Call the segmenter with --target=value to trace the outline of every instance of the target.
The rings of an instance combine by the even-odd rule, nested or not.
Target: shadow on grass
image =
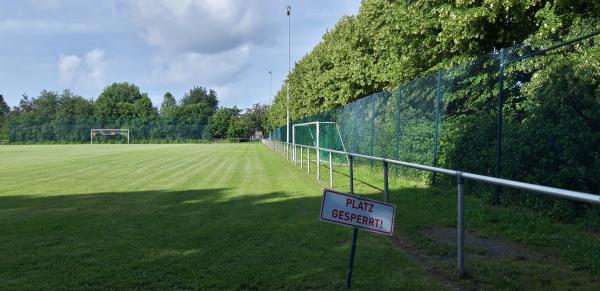
[[[273,192],[256,195],[235,193],[230,189],[200,189],[180,191],[153,191],[81,194],[53,196],[0,196],[0,249],[5,250],[0,267],[0,289],[87,289],[91,288],[194,289],[337,289],[343,286],[351,229],[319,222],[318,217],[321,196],[296,196],[281,192]],[[436,283],[406,256],[394,251],[390,241],[379,236],[364,234],[359,240],[354,287],[384,289],[392,286],[409,289],[436,288]]]

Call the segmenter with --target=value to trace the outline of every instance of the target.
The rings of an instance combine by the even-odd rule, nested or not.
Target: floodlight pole
[[[269,76],[269,90],[270,106],[272,107],[273,100],[272,99],[272,71],[269,70],[268,72]]]
[[[286,138],[287,142],[286,147],[289,147],[290,119],[289,103],[290,101],[290,87],[291,61],[291,6],[287,4],[286,10],[288,18],[288,70],[287,91],[286,114]],[[288,151],[285,153],[289,155]]]

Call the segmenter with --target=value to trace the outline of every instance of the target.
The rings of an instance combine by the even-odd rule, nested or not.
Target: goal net
[[[126,142],[128,145],[130,141],[130,134],[129,129],[90,129],[90,144],[102,142],[109,143],[122,143]]]
[[[345,151],[345,147],[338,127],[335,122],[308,122],[306,123],[294,124],[292,130],[292,139],[294,144],[310,146],[341,151]],[[342,155],[335,154],[333,157],[334,161],[340,163],[347,163],[347,157]],[[319,158],[322,161],[327,161],[329,158],[329,152],[321,151]]]

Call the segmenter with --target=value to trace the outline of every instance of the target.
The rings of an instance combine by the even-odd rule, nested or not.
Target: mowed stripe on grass
[[[341,288],[344,281],[351,229],[319,222],[318,215],[321,198],[321,188],[313,178],[303,174],[279,156],[259,144],[213,144],[209,145],[76,145],[0,146],[0,218],[2,261],[0,265],[0,289],[129,288],[272,289]],[[390,239],[361,231],[356,261],[354,287],[366,289],[403,288],[408,289],[430,289],[440,287],[409,259],[394,249]]]

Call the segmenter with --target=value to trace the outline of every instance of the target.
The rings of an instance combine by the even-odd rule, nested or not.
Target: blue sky
[[[292,5],[291,31],[292,63],[307,53],[321,40],[321,36],[343,16],[357,14],[361,0],[301,0],[295,1],[273,0],[73,0],[40,0],[20,1],[0,0],[0,90],[11,107],[17,105],[23,93],[35,98],[42,89],[58,91],[68,88],[86,98],[96,98],[103,88],[113,82],[129,82],[137,85],[150,96],[155,106],[159,106],[165,92],[171,91],[178,99],[193,86],[203,86],[217,90],[222,106],[246,108],[255,102],[270,103],[268,71],[272,71],[272,94],[276,94],[287,74],[288,47],[287,18],[284,8],[288,3]]]

